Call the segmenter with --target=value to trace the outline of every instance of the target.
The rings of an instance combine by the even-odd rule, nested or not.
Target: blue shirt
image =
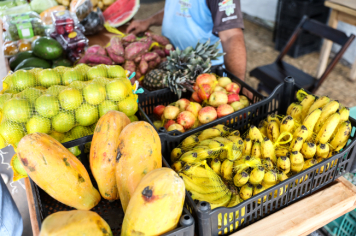
[[[189,46],[195,47],[198,41],[202,43],[206,41],[210,38],[212,44],[216,43],[219,39],[218,36],[218,32],[229,29],[236,28],[243,28],[243,23],[242,14],[240,8],[240,0],[166,0],[165,5],[162,32],[163,36],[167,37],[176,48],[183,49]],[[223,55],[217,60],[212,60],[213,65],[223,64],[224,62]],[[223,52],[221,42],[218,47]]]

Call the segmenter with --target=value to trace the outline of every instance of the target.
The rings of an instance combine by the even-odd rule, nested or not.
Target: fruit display
[[[161,64],[159,68],[152,71],[146,75],[143,81],[143,86],[149,90],[155,90],[169,87],[171,91],[178,95],[179,99],[182,95],[182,92],[186,91],[185,85],[194,85],[196,78],[199,74],[210,72],[211,65],[211,61],[225,54],[219,52],[218,46],[221,41],[217,41],[214,45],[210,45],[210,39],[206,43],[198,43],[195,48],[189,47],[183,50],[177,49],[169,52],[169,57],[167,57],[167,62]]]
[[[125,24],[126,23],[135,15],[138,10],[140,5],[140,1],[138,0],[133,0],[129,1],[123,0],[118,0],[114,1],[110,0],[103,0],[104,4],[106,1],[112,5],[108,7],[103,12],[105,20],[110,26],[115,27],[115,28]],[[97,0],[91,0],[97,2],[99,1]]]
[[[82,235],[80,234],[89,235],[113,235],[110,227],[106,221],[96,213],[91,211],[77,210],[70,211],[61,211],[54,213],[49,216],[43,221],[41,229],[40,236],[63,235],[71,235],[69,234],[78,235]]]
[[[167,106],[159,105],[154,108],[153,112],[157,120],[153,122],[156,128],[164,127],[168,131],[177,130],[182,132],[199,127],[201,125],[206,124],[217,119],[218,118],[223,117],[250,105],[249,100],[243,95],[239,95],[240,89],[239,85],[232,82],[230,78],[226,77],[219,77],[214,74],[204,73],[197,76],[196,82],[193,87],[195,90],[190,99],[182,98],[178,100],[178,101]]]

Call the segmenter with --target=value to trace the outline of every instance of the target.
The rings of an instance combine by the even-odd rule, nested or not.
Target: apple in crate
[[[214,92],[219,92],[220,91],[226,93],[228,92],[222,87],[218,85],[216,87],[215,85]]]
[[[162,116],[164,111],[165,107],[164,105],[159,105],[155,107],[153,111],[154,114],[157,119],[161,119]]]
[[[244,106],[245,107],[249,106],[250,104],[250,103],[247,97],[243,95],[240,95],[240,101]]]
[[[226,93],[222,92],[215,92],[213,93],[212,93],[209,99],[209,103],[211,106],[218,107],[218,106],[223,104],[227,104],[228,100],[228,95]]]
[[[195,91],[194,93],[193,91],[192,97],[193,101],[198,102],[196,103],[200,103],[204,100],[200,99],[200,98],[197,91]]]
[[[167,131],[170,131],[177,130],[183,133],[185,132],[185,131],[182,125],[178,124],[173,124],[170,126],[169,127]]]
[[[196,118],[193,113],[192,113],[188,111],[184,111],[180,113],[177,118],[177,123],[183,126],[184,129],[189,129],[194,125]]]
[[[211,86],[207,84],[203,84],[199,87],[198,91],[198,95],[201,100],[208,100],[210,96],[211,92]]]
[[[234,102],[230,104],[234,110],[235,111],[237,111],[244,108],[245,107],[243,103],[241,101],[238,101]]]
[[[224,89],[228,84],[232,83],[231,79],[227,77],[222,77],[218,79],[218,82],[219,86],[223,87]]]
[[[212,87],[213,87],[215,80],[216,82],[216,78],[213,74],[203,73],[205,74],[200,74],[196,79],[196,84],[199,88],[201,86],[199,85],[207,84],[211,86]]]
[[[226,88],[225,86],[226,91],[231,92],[229,93],[234,93],[238,94],[240,90],[240,88],[238,84],[234,83],[229,83],[231,84],[226,85]]]
[[[188,99],[182,98],[183,99],[179,99],[175,104],[175,106],[179,108],[180,112],[185,111],[188,106],[189,106],[190,102]]]
[[[154,121],[153,124],[157,130],[162,127],[162,121]]]
[[[228,104],[230,104],[234,102],[239,101],[240,99],[239,95],[234,93],[229,93],[228,96]]]
[[[217,109],[217,114],[218,118],[228,115],[234,112],[234,111],[233,107],[227,104],[224,104],[220,105]]]
[[[164,110],[164,118],[167,120],[172,120],[176,119],[180,111],[178,107],[172,106],[171,105],[167,106]]]
[[[168,129],[171,125],[175,124],[177,123],[173,120],[168,120],[164,125],[164,127],[167,131]]]
[[[201,109],[198,114],[198,118],[200,122],[200,123],[205,124],[210,122],[216,119],[217,117],[217,113],[214,107],[208,106]]]
[[[202,108],[200,104],[195,102],[191,102],[187,108],[186,107],[186,111],[188,111],[192,113],[193,113],[193,114],[196,118],[198,115],[198,113]]]

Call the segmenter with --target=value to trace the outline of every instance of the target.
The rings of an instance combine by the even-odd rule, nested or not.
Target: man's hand
[[[149,28],[150,26],[149,19],[145,19],[147,20],[135,20],[131,22],[126,31],[127,34],[133,33],[132,34],[136,35],[142,32],[146,32]]]

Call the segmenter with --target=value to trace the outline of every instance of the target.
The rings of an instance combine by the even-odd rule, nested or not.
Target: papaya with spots
[[[121,232],[121,236],[152,235],[161,235],[176,228],[180,219],[182,213],[185,196],[185,188],[184,181],[180,178],[176,172],[169,168],[160,168],[152,171],[145,176],[138,185],[132,196],[127,208],[124,218]]]
[[[56,236],[70,235],[103,236],[113,236],[112,232],[107,222],[99,216],[96,212],[81,210],[72,210],[70,211],[60,211],[52,214],[47,217],[43,222],[41,227],[41,231],[39,236]]]
[[[119,195],[115,177],[116,167],[116,160],[119,143],[119,136],[124,127],[130,123],[130,119],[123,113],[118,111],[109,111],[99,119],[94,132],[90,152],[90,167],[93,175],[98,185],[99,191],[102,197],[108,200],[115,200],[119,199]]]
[[[116,161],[117,161],[116,170],[116,178],[122,207],[125,212],[133,193],[143,177],[151,171],[162,167],[161,142],[155,128],[145,121],[132,122],[124,128],[119,137],[119,151]]]
[[[17,154],[25,170],[29,176],[39,187],[56,200],[74,208],[81,210],[89,210],[98,204],[101,198],[99,193],[93,186],[87,171],[81,162],[73,154],[54,138],[46,134],[40,133],[31,133],[22,138],[17,147]]]

